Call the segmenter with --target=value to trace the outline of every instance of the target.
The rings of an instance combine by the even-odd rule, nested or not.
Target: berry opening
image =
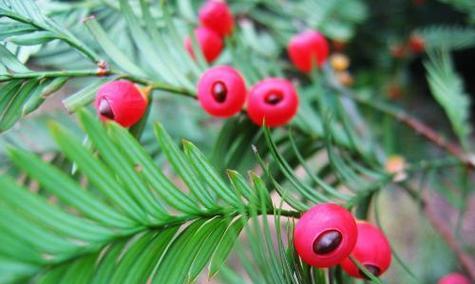
[[[282,93],[273,91],[274,92],[271,92],[266,95],[264,100],[265,102],[266,103],[270,105],[276,105],[282,101],[283,99],[283,95]]]
[[[228,92],[227,91],[226,85],[222,82],[221,81],[217,81],[212,85],[212,89],[211,92],[213,97],[218,103],[222,103],[225,102],[227,95]]]
[[[98,108],[100,115],[101,115],[109,119],[113,120],[115,116],[110,105],[109,101],[105,98],[101,98],[100,102],[99,103]]]
[[[363,266],[372,274],[376,276],[379,276],[381,272],[380,268],[374,265],[372,265],[368,264]],[[364,277],[366,279],[371,279],[361,270],[359,270],[360,275]]]
[[[318,236],[318,238],[314,241],[313,245],[313,249],[316,254],[321,255],[329,254],[339,247],[338,246],[342,243],[342,234],[338,231],[334,230],[330,230],[324,232]]]

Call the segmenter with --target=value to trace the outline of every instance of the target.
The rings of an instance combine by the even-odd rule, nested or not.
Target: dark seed
[[[342,240],[342,236],[341,233],[335,230],[331,230],[324,232],[315,240],[313,245],[313,249],[316,254],[322,255],[330,253],[336,249],[340,244]]]
[[[102,98],[99,103],[99,113],[103,116],[110,119],[114,119],[114,114],[110,105],[107,99],[106,98]]]
[[[365,268],[372,274],[376,276],[379,276],[380,272],[380,270],[377,266],[371,265],[367,264],[369,265],[364,265]],[[371,279],[366,275],[365,275],[363,271],[360,270],[360,275],[367,279]]]
[[[265,102],[268,104],[272,105],[276,105],[281,102],[283,98],[282,94],[273,92],[274,93],[269,93],[265,98]]]
[[[212,87],[212,94],[214,98],[217,102],[222,103],[226,100],[227,93],[227,89],[225,84],[223,82],[219,81],[218,81],[214,83]]]

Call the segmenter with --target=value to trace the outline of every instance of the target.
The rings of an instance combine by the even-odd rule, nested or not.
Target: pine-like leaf
[[[471,28],[452,26],[431,26],[417,29],[414,33],[422,37],[424,40],[425,45],[427,49],[438,49],[455,50],[469,48],[475,46],[475,31]]]
[[[253,177],[254,184],[250,186],[236,171],[230,174],[231,186],[220,177],[197,148],[189,142],[185,142],[183,151],[178,149],[163,128],[157,125],[157,134],[162,150],[175,166],[178,175],[186,181],[193,195],[186,194],[176,187],[169,177],[165,176],[136,140],[124,129],[115,124],[110,124],[104,127],[87,112],[79,111],[79,118],[95,150],[94,154],[65,129],[57,124],[52,124],[52,133],[59,147],[69,159],[77,165],[78,173],[87,178],[86,190],[73,178],[27,151],[11,148],[8,152],[13,163],[33,180],[37,181],[43,190],[58,199],[58,204],[49,204],[44,196],[31,193],[8,176],[0,177],[1,196],[5,206],[0,209],[2,237],[0,245],[0,270],[9,270],[0,280],[25,279],[32,278],[41,283],[55,283],[60,277],[74,283],[110,283],[111,279],[116,283],[125,283],[151,281],[157,283],[180,283],[195,279],[207,263],[211,261],[210,273],[214,275],[221,267],[246,222],[248,214],[267,214],[272,208],[268,191],[258,177]],[[19,269],[7,269],[14,265]]]
[[[428,73],[428,80],[430,89],[436,100],[444,109],[449,119],[456,134],[466,149],[468,146],[468,136],[471,132],[471,128],[468,122],[469,117],[470,101],[468,95],[465,93],[462,81],[455,71],[449,54],[444,51],[431,54],[430,61],[425,62],[425,67]]]

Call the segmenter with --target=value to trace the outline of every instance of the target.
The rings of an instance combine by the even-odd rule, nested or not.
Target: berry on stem
[[[249,95],[247,112],[250,119],[257,125],[261,126],[265,123],[266,126],[273,127],[281,126],[286,124],[294,117],[298,110],[299,99],[296,91],[292,83],[286,79],[278,78],[268,78],[256,84],[250,91]]]
[[[198,90],[197,92],[199,101],[204,110],[213,116],[222,117],[229,117],[235,114],[241,110],[245,102],[247,93],[244,79],[242,77],[238,71],[228,66],[218,66],[209,69],[202,75],[198,83]]]
[[[234,21],[230,8],[224,0],[209,0],[199,9],[199,16],[200,24],[205,27],[206,27],[218,33],[222,38],[231,34],[234,26]]]
[[[325,63],[328,57],[329,51],[329,46],[327,40],[323,36],[323,35],[316,31],[308,30],[293,36],[288,45],[288,54],[291,61],[299,71],[307,73],[311,71],[316,66],[320,67]]]
[[[199,46],[207,62],[210,63],[214,61],[220,54],[222,50],[223,46],[223,42],[217,33],[205,27],[200,27],[194,30],[194,34],[197,40]],[[188,52],[193,59],[196,58],[194,53],[192,41],[190,37],[185,38],[185,47]]]
[[[414,34],[409,38],[409,46],[412,52],[416,54],[418,54],[424,52],[425,48],[425,43],[424,39],[421,36]]]
[[[356,221],[350,212],[346,209],[336,204],[327,203],[325,204],[319,204],[313,207],[304,214],[299,220],[295,228],[294,235],[294,245],[297,252],[304,262],[310,265],[318,267],[328,267],[336,265],[349,255],[355,245],[357,237],[357,232]]]
[[[383,274],[389,267],[391,262],[391,249],[388,241],[383,233],[377,228],[370,223],[359,221],[357,224],[358,235],[356,244],[351,254],[358,261],[369,271],[376,276]],[[348,256],[341,264],[343,270],[351,276],[362,279],[366,279],[365,274],[353,263]]]
[[[397,43],[395,44],[390,46],[390,52],[392,56],[393,57],[397,59],[402,59],[406,57],[407,53],[407,51],[406,46],[399,43]]]
[[[470,284],[470,280],[466,277],[463,275],[459,273],[450,273],[439,279],[439,280],[437,284]]]
[[[109,82],[103,85],[97,92],[95,103],[95,107],[99,116],[103,120],[113,120],[125,127],[130,127],[139,121],[145,113],[147,106],[147,99],[141,92],[132,82],[124,80]]]

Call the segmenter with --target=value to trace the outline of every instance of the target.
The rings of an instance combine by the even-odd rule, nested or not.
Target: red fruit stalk
[[[469,284],[471,283],[469,279],[463,275],[459,273],[450,273],[439,279],[438,284]]]
[[[311,71],[315,67],[319,67],[323,65],[326,61],[328,57],[329,51],[329,46],[327,40],[319,32],[308,30],[292,37],[288,45],[288,54],[292,63],[299,71],[307,73]]]
[[[355,219],[347,209],[335,204],[320,204],[313,207],[304,214],[299,220],[295,228],[294,235],[294,245],[297,252],[303,261],[310,265],[318,267],[329,267],[339,264],[344,258],[348,257],[355,245],[357,238],[357,228]]]
[[[99,116],[103,120],[113,120],[125,127],[130,127],[139,121],[143,116],[147,107],[147,99],[132,82],[124,80],[120,80],[118,81],[110,82],[103,85],[97,92],[95,103],[95,107]]]
[[[256,84],[251,90],[249,94],[247,113],[250,119],[257,125],[261,126],[265,123],[266,126],[273,127],[281,126],[286,124],[294,117],[298,110],[299,99],[296,91],[292,83],[286,79],[278,78],[268,78]]]
[[[223,42],[220,36],[215,32],[205,27],[200,27],[196,29],[195,28],[194,32],[198,45],[205,58],[208,63],[212,63],[220,54],[223,48]],[[196,59],[194,52],[191,38],[187,37],[184,42],[185,48],[193,59]]]
[[[245,82],[244,80],[238,71],[228,66],[219,66],[207,70],[201,77],[198,83],[198,88],[197,92],[199,101],[204,110],[210,114],[217,117],[229,117],[239,112],[242,108],[245,102],[247,93]]]
[[[199,15],[199,20],[201,25],[208,28],[212,30],[218,34],[222,37],[228,36],[232,33],[234,26],[234,20],[230,9],[226,2],[222,0],[209,0],[200,8]]]
[[[391,262],[391,250],[390,245],[384,234],[377,228],[370,223],[359,221],[357,224],[358,235],[356,244],[351,254],[358,261],[369,271],[376,276],[383,274],[389,267]],[[352,262],[350,258],[346,258],[341,264],[341,266],[345,272],[354,277],[364,279],[366,278],[365,274]]]

